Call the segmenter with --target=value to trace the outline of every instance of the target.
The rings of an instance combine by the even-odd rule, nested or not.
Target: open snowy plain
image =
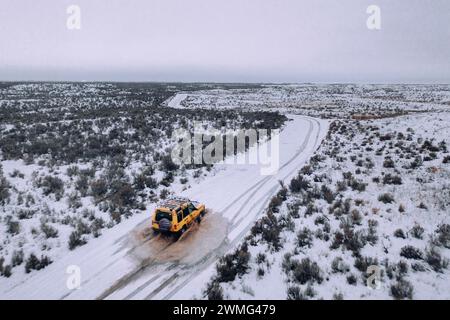
[[[72,117],[66,117],[64,108],[51,106],[55,117],[42,116],[39,92],[50,93],[44,84],[20,84],[2,89],[2,105],[5,116],[0,125],[2,144],[0,201],[2,205],[0,231],[0,298],[45,299],[221,299],[359,299],[450,298],[448,260],[450,256],[450,157],[448,152],[450,131],[450,86],[362,85],[261,85],[238,88],[207,85],[196,87],[153,88],[153,94],[145,96],[147,88],[110,87],[106,84],[79,88],[71,86],[49,90],[66,92],[63,105],[78,108]],[[208,127],[234,129],[244,127],[280,128],[280,168],[275,175],[263,176],[258,165],[229,165],[218,163],[212,166],[177,168],[166,157],[172,145],[163,118],[173,117],[181,128],[200,114],[205,114],[196,120]],[[154,235],[149,228],[150,214],[158,200],[171,194],[186,196],[205,203],[208,209],[206,218],[177,243]],[[82,149],[89,146],[90,153],[61,152],[44,143],[58,132],[68,140],[60,142]],[[100,94],[107,98],[88,114],[82,107]],[[114,128],[106,111],[116,107],[119,126]],[[73,270],[78,270],[81,282],[78,288],[71,286]],[[6,110],[24,109],[16,118],[7,118]],[[89,138],[90,131],[115,144]],[[130,116],[127,103],[130,99],[137,110]],[[250,155],[258,150],[254,144],[246,152]],[[101,158],[102,150],[107,150],[111,157]],[[41,140],[35,141],[26,132],[39,136]],[[158,106],[158,114],[148,111],[153,106]],[[23,99],[30,91],[36,93],[28,99]],[[75,125],[77,137],[69,135]],[[138,122],[144,114],[149,122]],[[138,140],[145,133],[148,140]],[[109,179],[121,185],[108,184]]]

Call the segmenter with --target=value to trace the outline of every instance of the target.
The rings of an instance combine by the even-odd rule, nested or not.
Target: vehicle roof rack
[[[180,197],[172,196],[158,203],[158,206],[161,207],[166,207],[170,209],[171,210],[175,209],[184,203],[189,202],[190,202],[190,199],[186,197]]]

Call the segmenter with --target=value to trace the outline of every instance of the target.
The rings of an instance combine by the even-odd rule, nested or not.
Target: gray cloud
[[[2,0],[0,4],[0,80],[55,80],[182,81],[347,82],[450,82],[450,2],[446,0],[425,1],[421,0],[341,0],[141,0],[39,0]],[[78,4],[82,11],[82,30],[72,31],[66,29],[66,9],[69,4]],[[381,7],[382,29],[377,32],[366,29],[366,7],[375,3]]]

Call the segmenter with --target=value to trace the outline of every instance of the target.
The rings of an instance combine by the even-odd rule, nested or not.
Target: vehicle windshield
[[[155,217],[156,221],[160,221],[162,219],[169,219],[167,220],[172,221],[172,214],[164,211],[158,210],[157,209]]]

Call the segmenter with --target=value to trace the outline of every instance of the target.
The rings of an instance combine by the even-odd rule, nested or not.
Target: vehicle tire
[[[176,236],[177,240],[187,231],[187,227],[186,226],[182,226],[184,227],[176,233]]]
[[[200,224],[202,219],[202,215],[199,215],[196,220],[198,224],[199,223]]]

